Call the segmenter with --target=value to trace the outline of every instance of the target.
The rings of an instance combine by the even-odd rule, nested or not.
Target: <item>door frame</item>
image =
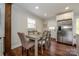
[[[4,55],[7,55],[11,49],[11,18],[12,12],[11,14],[12,9],[11,11],[12,7],[12,4],[10,3],[5,3],[5,32],[4,45]]]

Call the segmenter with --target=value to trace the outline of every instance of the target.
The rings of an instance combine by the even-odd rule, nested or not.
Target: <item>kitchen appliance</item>
[[[72,19],[69,19],[65,20],[57,21],[58,28],[57,33],[57,41],[60,42],[68,44],[72,44],[73,42],[73,37],[72,33],[73,35],[72,28]]]

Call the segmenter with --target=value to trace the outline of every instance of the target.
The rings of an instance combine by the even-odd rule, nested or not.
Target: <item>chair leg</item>
[[[44,46],[45,50],[49,47],[48,46],[46,39],[45,42]]]
[[[22,57],[24,54],[24,48],[22,46]]]
[[[27,56],[29,56],[29,50],[27,48],[26,52],[27,50]]]
[[[41,51],[43,55],[43,45],[41,45]]]

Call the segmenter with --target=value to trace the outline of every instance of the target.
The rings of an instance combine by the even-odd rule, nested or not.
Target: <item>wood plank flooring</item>
[[[62,44],[58,43],[55,41],[51,40],[51,45],[49,49],[44,49],[46,48],[42,49],[45,51],[42,53],[41,54],[41,49],[39,47],[38,54],[40,56],[76,56],[77,55],[76,51],[76,47]],[[19,47],[14,49],[10,52],[13,52],[14,55],[12,56],[22,56],[22,47]],[[34,48],[33,48],[28,51],[28,56],[34,56]],[[27,55],[25,51],[24,54],[25,57]],[[12,55],[12,54],[11,53],[11,55]]]

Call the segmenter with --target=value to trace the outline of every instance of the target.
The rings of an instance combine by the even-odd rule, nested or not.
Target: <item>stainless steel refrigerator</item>
[[[60,42],[68,44],[72,44],[73,40],[73,36],[72,33],[73,35],[72,28],[72,20],[70,19],[67,20],[57,21],[58,28],[57,31],[57,41]]]

